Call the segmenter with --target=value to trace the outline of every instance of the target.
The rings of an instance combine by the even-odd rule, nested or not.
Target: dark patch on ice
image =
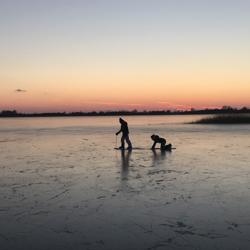
[[[98,196],[97,199],[103,199],[107,197],[103,195],[102,196]]]
[[[197,232],[197,229],[190,225],[188,225],[181,221],[177,221],[176,223],[163,223],[159,225],[162,226],[166,226],[173,229],[174,232],[183,235],[194,235],[211,239],[225,238],[226,236],[227,235],[221,234],[220,234],[212,232],[204,232],[206,233]]]
[[[99,244],[104,245],[104,241],[102,240],[97,240],[96,243]]]
[[[0,235],[0,239],[1,238],[7,241],[9,240],[6,236],[1,233]]]
[[[50,198],[49,200],[51,200],[59,197],[65,193],[69,191],[69,189],[67,189],[58,194]]]
[[[38,211],[30,214],[33,215],[42,215],[45,214],[46,215],[50,212],[46,211]]]
[[[175,232],[183,235],[189,234],[187,235],[195,235],[195,233],[191,231],[185,230],[175,230]]]

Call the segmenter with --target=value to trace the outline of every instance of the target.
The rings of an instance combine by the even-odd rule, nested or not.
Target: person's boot
[[[128,140],[128,145],[127,150],[132,150],[132,142],[131,144],[130,140]]]

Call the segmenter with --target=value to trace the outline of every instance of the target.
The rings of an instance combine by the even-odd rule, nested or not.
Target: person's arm
[[[120,134],[122,132],[121,128],[117,133],[116,131],[116,135]]]
[[[155,149],[156,143],[157,142],[154,142],[151,148],[151,149]]]

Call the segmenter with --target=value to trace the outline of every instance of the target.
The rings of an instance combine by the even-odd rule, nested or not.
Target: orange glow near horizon
[[[104,72],[78,72],[70,73],[64,70],[62,74],[56,73],[53,75],[49,72],[44,71],[43,74],[36,72],[28,74],[28,72],[15,72],[14,77],[9,74],[4,80],[7,83],[0,94],[0,110],[7,109],[14,109],[21,112],[89,111],[112,110],[131,110],[135,109],[140,110],[187,110],[192,108],[219,107],[226,105],[230,105],[236,107],[249,106],[250,76],[245,72],[233,72],[225,71],[218,72],[214,70],[207,71],[183,69],[178,70],[156,70],[149,72],[138,71],[137,73],[129,71],[125,72],[120,71],[115,74],[110,71]],[[19,85],[26,92],[15,92]],[[20,82],[25,82],[25,84],[12,84],[18,80],[14,80],[18,78]]]

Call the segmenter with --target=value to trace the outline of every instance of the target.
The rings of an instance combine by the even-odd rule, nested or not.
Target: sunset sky
[[[182,109],[212,107],[220,107],[224,105],[230,105],[235,107],[250,106],[250,0],[116,0],[0,0],[0,109],[15,109],[22,112],[77,111],[133,109]]]

